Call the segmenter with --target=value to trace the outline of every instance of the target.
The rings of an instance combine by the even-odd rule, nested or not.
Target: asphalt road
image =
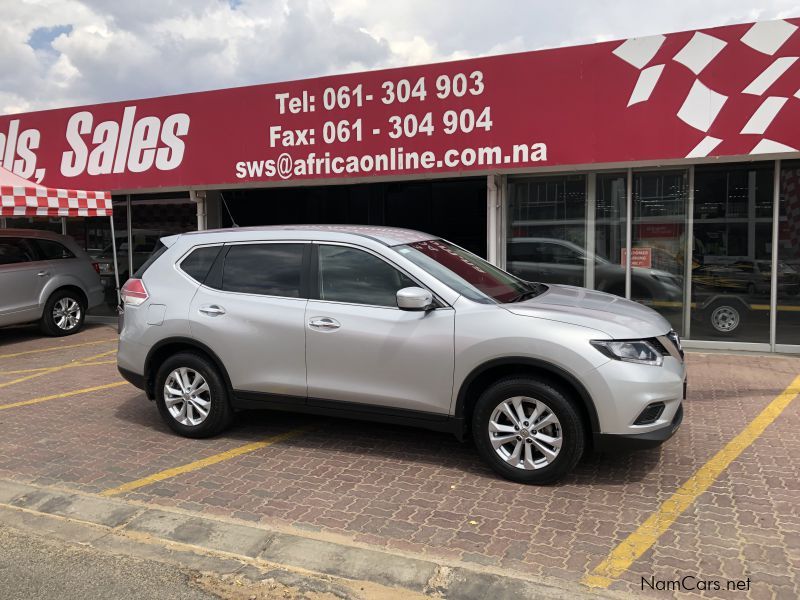
[[[125,556],[107,554],[87,546],[78,546],[55,540],[47,539],[15,529],[0,526],[0,588],[4,600],[22,600],[56,598],[61,600],[114,599],[135,598],[139,600],[211,600],[220,598],[191,585],[193,574],[163,563]]]

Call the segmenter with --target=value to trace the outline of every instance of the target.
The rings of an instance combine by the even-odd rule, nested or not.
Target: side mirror
[[[408,287],[399,290],[396,294],[397,305],[401,310],[416,311],[424,311],[433,308],[433,296],[429,291],[419,287]]]

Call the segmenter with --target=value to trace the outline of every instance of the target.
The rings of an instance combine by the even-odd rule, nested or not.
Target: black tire
[[[480,455],[497,473],[510,480],[521,483],[542,485],[555,482],[572,470],[582,456],[585,446],[585,427],[579,414],[569,396],[556,385],[551,382],[523,376],[515,376],[502,379],[493,384],[482,393],[475,406],[472,417],[472,432],[474,441]],[[490,440],[489,423],[494,411],[503,401],[518,396],[523,396],[544,403],[552,412],[559,421],[561,437],[561,449],[550,463],[534,469],[526,469],[511,465],[498,455]]]
[[[86,301],[82,293],[76,290],[68,288],[57,290],[49,297],[45,305],[43,313],[39,323],[43,333],[50,336],[65,336],[74,334],[79,332],[84,325],[87,307]],[[77,304],[79,308],[79,313],[77,316],[77,322],[73,325],[65,321],[61,321],[65,326],[59,326],[59,322],[55,314],[57,304],[61,307],[72,302]]]
[[[193,438],[205,438],[214,436],[228,427],[233,419],[233,411],[230,405],[227,387],[216,366],[206,357],[193,352],[180,352],[170,357],[164,361],[158,370],[155,381],[155,391],[156,401],[160,415],[167,425],[174,431],[183,436]],[[210,403],[210,407],[203,421],[195,425],[182,423],[173,416],[167,406],[165,395],[165,383],[172,372],[183,367],[200,374],[208,385],[209,390],[208,399]]]

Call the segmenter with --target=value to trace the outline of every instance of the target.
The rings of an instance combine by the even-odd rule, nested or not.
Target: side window
[[[5,264],[14,264],[34,261],[38,260],[34,246],[30,241],[20,238],[4,237],[0,237],[0,265]]]
[[[301,296],[301,280],[303,265],[304,244],[243,244],[232,246],[225,256],[222,281],[222,289],[226,291],[297,298]]]
[[[38,246],[42,259],[47,260],[67,259],[76,258],[74,254],[62,244],[51,240],[37,239],[35,241]]]
[[[539,262],[539,258],[536,254],[536,245],[528,242],[515,242],[510,243],[510,260],[514,261],[529,262]]]
[[[552,262],[564,265],[581,265],[583,261],[580,255],[573,249],[559,245],[551,244],[552,254],[553,258]]]
[[[319,245],[319,281],[320,299],[359,304],[396,307],[396,293],[399,289],[418,285],[382,259],[361,250],[339,246]]]
[[[223,246],[199,247],[192,252],[180,263],[179,268],[198,282],[203,283],[214,261]]]
[[[546,243],[535,243],[533,252],[536,257],[532,262],[551,263],[555,263],[555,256],[552,244]]]

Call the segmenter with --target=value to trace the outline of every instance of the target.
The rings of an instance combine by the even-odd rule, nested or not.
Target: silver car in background
[[[17,229],[0,229],[0,326],[19,324],[38,321],[43,332],[54,337],[77,333],[83,325],[87,310],[103,302],[103,289],[96,265],[71,238],[46,231]]]
[[[502,476],[524,483],[552,483],[572,469],[587,447],[602,450],[656,446],[669,438],[680,426],[685,388],[685,367],[680,342],[666,320],[650,308],[612,295],[576,287],[525,282],[461,248],[434,236],[403,229],[350,226],[286,226],[230,229],[190,233],[162,238],[162,246],[124,287],[118,358],[119,373],[154,399],[165,422],[178,434],[202,438],[222,432],[239,408],[267,408],[413,425],[466,437],[471,435],[482,458]]]

